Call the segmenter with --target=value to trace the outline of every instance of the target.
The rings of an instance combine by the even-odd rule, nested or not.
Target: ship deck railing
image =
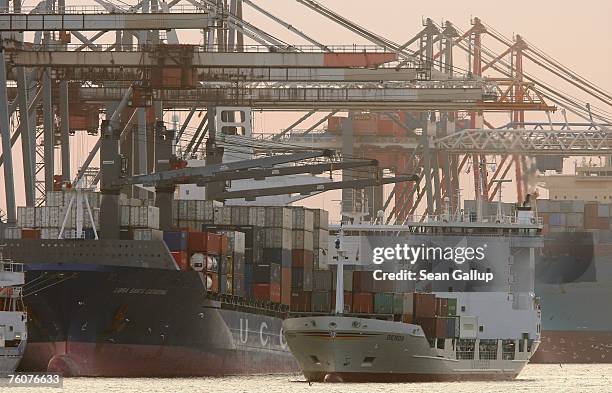
[[[346,313],[338,314],[334,312],[311,312],[291,311],[289,313],[289,317],[296,318],[302,317],[337,316],[358,318],[369,319],[387,320],[394,321],[394,314],[386,314],[364,313]]]
[[[289,313],[289,306],[282,304],[269,301],[248,298],[226,294],[212,293],[207,293],[207,298],[211,300],[218,301],[221,303],[221,308],[228,309],[249,311],[256,310],[261,313],[271,316],[284,317]]]

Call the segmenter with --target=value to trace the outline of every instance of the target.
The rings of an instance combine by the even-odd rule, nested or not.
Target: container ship
[[[515,378],[537,350],[540,340],[540,307],[534,292],[534,262],[536,250],[541,247],[540,224],[535,220],[531,211],[524,209],[515,217],[492,220],[459,221],[443,217],[430,217],[424,222],[418,220],[400,225],[348,224],[338,228],[338,249],[330,250],[342,275],[345,263],[353,263],[359,271],[351,271],[353,282],[343,296],[336,299],[335,311],[317,309],[313,303],[311,309],[287,319],[283,323],[288,344],[307,380],[321,382],[397,382],[487,380],[509,380]],[[399,248],[426,249],[417,262],[395,259],[373,266],[376,248],[393,249]],[[460,250],[469,248],[482,252],[482,257],[463,262],[460,256],[447,257],[428,250]],[[419,276],[424,272],[435,276],[416,279],[376,280],[381,271],[396,274],[410,270]],[[351,284],[338,273],[336,289]]]
[[[576,167],[575,174],[539,176],[538,181],[549,192],[549,199],[538,200],[537,206],[544,223],[545,242],[542,252],[536,263],[536,293],[542,298],[543,312],[543,337],[541,347],[534,358],[534,362],[551,363],[612,363],[612,315],[607,311],[612,294],[612,176],[612,166],[608,156],[602,165],[590,165],[586,162]]]
[[[535,363],[612,363],[612,314],[601,311],[608,308],[607,303],[612,297],[612,232],[611,228],[612,178],[612,168],[607,161],[603,166],[577,166],[575,175],[543,175],[538,178],[538,183],[549,191],[549,199],[538,199],[536,204],[537,214],[543,221],[543,248],[537,252],[535,265],[536,293],[541,299],[542,309],[542,340],[540,348],[531,361]],[[498,210],[497,202],[483,204],[483,210],[486,215]],[[465,212],[475,212],[475,201],[465,200]],[[510,214],[515,206],[504,202],[501,207],[505,214]]]
[[[22,288],[24,284],[24,274],[23,265],[12,261],[3,259],[2,249],[0,245],[0,377],[14,373],[24,353],[27,343],[27,316],[22,297]]]
[[[149,377],[204,376],[298,372],[298,367],[283,338],[282,321],[289,309],[292,288],[310,289],[315,260],[327,247],[327,211],[300,208],[227,206],[204,200],[174,200],[174,230],[158,231],[158,209],[140,200],[121,198],[121,240],[95,239],[100,195],[90,191],[85,198],[92,214],[81,214],[86,218],[79,233],[76,210],[69,203],[74,193],[51,192],[47,197],[47,207],[19,208],[19,228],[7,228],[5,255],[25,264],[27,281],[23,296],[29,311],[30,341],[19,369],[25,371],[55,371],[67,376]]]

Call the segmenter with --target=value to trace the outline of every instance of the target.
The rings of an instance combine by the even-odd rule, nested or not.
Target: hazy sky
[[[612,37],[612,1],[607,0],[559,1],[537,1],[515,0],[511,2],[503,2],[487,0],[431,1],[408,1],[386,0],[371,1],[361,0],[324,0],[320,2],[368,29],[402,44],[422,29],[422,20],[428,16],[439,23],[448,19],[465,31],[469,28],[471,18],[477,16],[506,36],[519,34],[557,60],[608,91],[612,90],[612,45],[610,41]],[[326,44],[341,44],[364,43],[363,39],[323,18],[295,1],[287,0],[257,0],[258,4],[286,20],[294,26]],[[245,19],[290,42],[298,44],[303,41],[267,19],[251,10],[245,4]],[[293,120],[286,115],[280,116],[256,116],[253,123],[258,131],[273,132],[287,126]],[[82,161],[95,141],[81,136],[71,138],[73,149],[73,171],[76,171],[77,161]],[[17,168],[16,173],[18,205],[23,204],[23,194],[21,190],[20,147],[17,143],[13,150]],[[190,43],[196,43],[200,38],[197,33],[180,32],[180,37],[189,38]],[[340,195],[336,193],[329,193],[324,199],[327,208]],[[91,1],[81,2],[67,0],[67,4],[91,4]],[[4,207],[4,194],[3,189],[0,193],[0,206]],[[25,1],[26,6],[36,5],[35,1]],[[1,174],[0,184],[4,184]]]

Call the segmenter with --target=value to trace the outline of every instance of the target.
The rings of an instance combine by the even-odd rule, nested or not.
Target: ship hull
[[[207,376],[298,372],[298,367],[283,339],[281,317],[238,307],[229,309],[218,302],[207,299],[202,275],[198,273],[144,268],[121,268],[105,266],[89,266],[84,271],[74,266],[58,265],[33,266],[29,267],[24,300],[29,310],[30,320],[30,341],[20,366],[21,371],[58,371],[70,376],[141,377]]]
[[[542,341],[538,350],[532,359],[533,363],[551,363],[555,364],[564,363],[612,363],[612,331],[584,331],[569,330],[565,331],[542,331]]]
[[[311,382],[416,382],[514,380],[527,363],[532,353],[538,348],[535,344],[531,353],[524,352],[511,359],[502,356],[488,359],[469,358],[456,358],[452,348],[456,339],[446,339],[445,346],[446,350],[433,348],[418,325],[389,321],[351,317],[328,316],[330,317],[304,317],[285,320],[283,324],[289,346],[296,357],[305,378]]]
[[[607,311],[612,294],[612,238],[604,232],[583,231],[550,234],[545,237],[543,253],[536,261],[536,294],[541,298],[542,310],[542,341],[539,349],[531,361],[535,363],[612,363],[612,315]]]

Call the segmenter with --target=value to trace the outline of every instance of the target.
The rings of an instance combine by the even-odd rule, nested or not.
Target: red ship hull
[[[76,343],[57,342],[39,343],[29,344],[29,356],[23,357],[20,367],[27,370],[46,370],[60,373],[65,376],[83,376],[94,377],[98,376],[131,377],[151,376],[160,377],[222,376],[229,375],[260,374],[293,373],[298,372],[294,363],[281,356],[266,356],[263,352],[235,351],[204,352],[182,347],[166,347],[143,345]]]
[[[542,332],[542,338],[541,343],[537,351],[531,360],[532,363],[612,363],[612,331],[545,331]]]

